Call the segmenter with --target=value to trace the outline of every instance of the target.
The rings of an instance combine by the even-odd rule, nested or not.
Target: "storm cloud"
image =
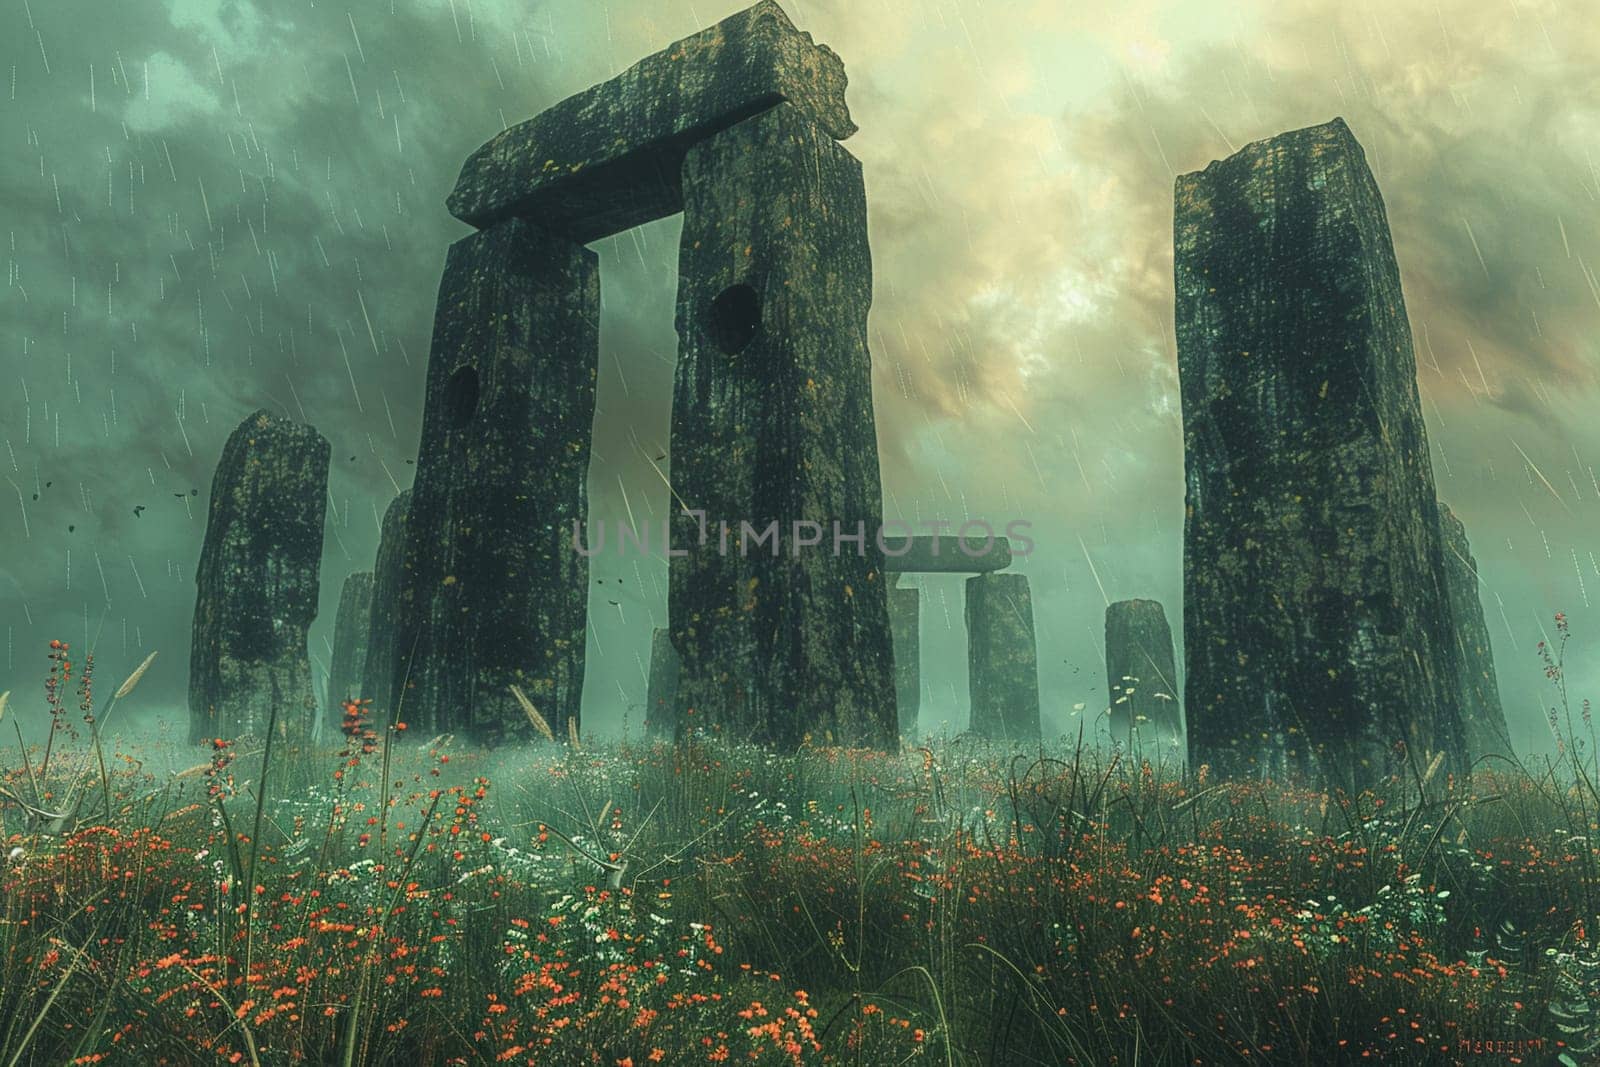
[[[1042,0],[791,0],[789,15],[844,56],[868,188],[876,289],[871,334],[887,516],[912,521],[1031,520],[1038,551],[1017,565],[1033,579],[1048,729],[1103,729],[1102,614],[1107,598],[1157,597],[1180,619],[1183,457],[1172,324],[1172,180],[1261,137],[1343,115],[1365,147],[1387,202],[1411,317],[1440,493],[1465,520],[1478,559],[1509,719],[1524,745],[1545,744],[1548,692],[1533,649],[1557,609],[1573,618],[1576,660],[1600,632],[1596,421],[1600,243],[1600,29],[1578,4],[1530,0],[1351,3],[1346,0],[1161,0],[1073,5]],[[489,136],[741,7],[737,0],[377,0],[168,0],[131,4],[14,2],[0,11],[0,141],[7,283],[0,302],[0,604],[7,633],[0,688],[33,693],[51,637],[92,644],[106,679],[161,650],[141,700],[182,708],[197,557],[212,469],[224,438],[251,409],[267,407],[316,424],[335,448],[322,608],[311,650],[323,666],[342,577],[372,565],[381,511],[412,474],[434,297],[447,244],[467,232],[442,207],[462,160]],[[649,461],[665,453],[672,373],[677,222],[669,220],[598,243],[605,279],[600,391],[590,492],[597,521],[659,521],[669,496]],[[650,629],[665,620],[665,566],[658,561],[596,559],[586,711],[600,730],[640,721]],[[959,578],[924,578],[924,726],[966,724]],[[1574,670],[1574,689],[1600,690],[1592,655]]]

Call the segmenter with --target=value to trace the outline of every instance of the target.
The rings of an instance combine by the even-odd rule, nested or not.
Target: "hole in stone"
[[[713,300],[710,306],[709,333],[715,344],[727,355],[736,355],[749,345],[761,326],[761,298],[754,288],[745,284],[736,284],[726,289]]]
[[[453,427],[465,427],[473,418],[477,409],[480,393],[479,373],[475,367],[463,366],[452,375],[446,387],[445,400],[445,409]]]

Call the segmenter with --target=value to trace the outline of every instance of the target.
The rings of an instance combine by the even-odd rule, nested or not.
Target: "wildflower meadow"
[[[517,1064],[640,1067],[645,1064],[1074,1065],[1598,1062],[1600,806],[1588,705],[1566,698],[1564,619],[1547,657],[1558,755],[1523,764],[1486,762],[1459,776],[1420,756],[1381,788],[1354,796],[1281,783],[1215,781],[1207,768],[1164,768],[1067,738],[1021,753],[956,736],[886,754],[814,746],[783,756],[704,735],[681,743],[555,738],[507,754],[420,736],[362,703],[347,704],[331,743],[307,750],[261,738],[216,738],[205,747],[101,743],[150,660],[100,710],[92,662],[59,641],[46,651],[42,700],[15,693],[0,703],[0,729],[15,738],[4,758],[0,935],[0,1064]],[[26,745],[7,719],[49,716],[47,742]]]

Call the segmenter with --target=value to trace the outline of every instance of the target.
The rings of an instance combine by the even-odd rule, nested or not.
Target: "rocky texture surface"
[[[390,502],[382,518],[379,547],[376,556],[368,624],[368,643],[361,684],[361,695],[370,701],[374,722],[389,723],[395,709],[393,700],[396,671],[404,672],[404,663],[397,663],[396,644],[396,627],[406,545],[406,528],[412,490],[406,489]]]
[[[1105,618],[1105,647],[1112,736],[1137,757],[1155,764],[1182,763],[1185,755],[1172,633],[1162,605],[1154,600],[1130,599],[1108,605]]]
[[[350,574],[343,584],[336,616],[327,692],[328,716],[325,721],[337,728],[343,719],[343,702],[362,696],[361,689],[369,646],[374,574],[369,571]]]
[[[985,538],[982,534],[975,534],[964,543],[956,536],[936,535],[905,537],[884,536],[883,541],[885,570],[890,573],[981,573],[1002,570],[1012,563],[1012,554],[1009,540],[1004,537]]]
[[[921,688],[920,681],[920,592],[919,588],[890,585],[888,592],[888,604],[894,659],[895,690],[900,736],[912,738],[918,736]]]
[[[1471,759],[1491,754],[1514,757],[1499,691],[1490,638],[1480,596],[1476,561],[1472,554],[1464,524],[1442,501],[1439,506],[1441,528],[1445,549],[1445,568],[1449,600],[1455,621],[1461,670],[1462,716],[1466,748]]]
[[[519,685],[559,737],[578,715],[583,679],[588,561],[574,548],[574,524],[586,521],[586,483],[595,400],[600,294],[596,253],[517,219],[460,240],[449,251],[438,298],[417,467],[408,517],[393,674],[399,718],[420,729],[461,732],[487,744],[532,732],[508,686]]]
[[[1403,740],[1417,763],[1442,750],[1460,766],[1457,644],[1445,589],[1444,560],[1426,432],[1419,405],[1411,336],[1383,203],[1361,148],[1342,119],[1259,142],[1176,182],[1175,213],[1176,324],[1186,451],[1185,597],[1186,701],[1191,762],[1233,774],[1305,772],[1338,784],[1359,784],[1384,771]]]
[[[783,101],[829,137],[842,140],[855,132],[845,101],[846,76],[839,57],[796,29],[776,2],[765,0],[636,64],[617,77],[574,96],[493,138],[469,158],[448,201],[455,216],[480,228],[513,216],[526,217],[581,244],[678,212],[683,207],[682,162],[691,146]]]
[[[1037,741],[1041,735],[1041,715],[1036,642],[1030,587],[1026,575],[990,572],[965,581],[965,617],[968,634],[969,681],[971,698],[970,731],[983,737],[1011,742]]]
[[[872,281],[861,165],[802,109],[786,102],[717,134],[691,149],[684,162],[685,205],[677,314],[680,351],[674,390],[672,483],[688,509],[704,510],[709,528],[704,546],[697,518],[675,511],[672,528],[674,549],[688,554],[671,560],[670,630],[685,665],[678,700],[688,723],[713,726],[732,738],[794,748],[810,735],[820,742],[890,746],[897,737],[891,644],[882,556],[874,537],[881,521],[881,493],[866,328]],[[774,521],[785,540],[782,553],[721,551],[717,529],[723,521],[763,530]],[[795,522],[817,523],[822,544],[803,549],[789,536]],[[833,522],[865,543],[833,552]]]
[[[263,734],[274,720],[280,741],[308,741],[318,703],[313,686],[306,634],[317,614],[330,450],[330,444],[313,429],[262,411],[250,415],[228,438],[213,479],[205,538],[196,574],[197,593],[191,654],[189,696],[191,742]]]
[[[670,632],[665,628],[657,628],[653,632],[648,677],[646,720],[646,735],[672,739],[677,734],[677,693],[682,663],[670,640]]]

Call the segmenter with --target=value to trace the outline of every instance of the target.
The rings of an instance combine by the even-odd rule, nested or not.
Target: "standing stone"
[[[1185,596],[1186,703],[1191,762],[1233,775],[1299,772],[1342,787],[1364,784],[1390,769],[1398,753],[1422,767],[1439,751],[1460,768],[1458,672],[1427,437],[1418,399],[1412,342],[1383,203],[1361,148],[1341,119],[1266,140],[1177,180],[1175,218],[1176,321],[1186,453]]]
[[[895,670],[895,690],[900,736],[913,738],[917,735],[920,705],[920,590],[914,586],[891,585],[887,591]]]
[[[558,736],[578,717],[583,679],[588,560],[575,549],[575,528],[586,521],[586,486],[595,398],[600,294],[597,255],[588,249],[515,218],[460,240],[449,251],[437,303],[416,476],[408,516],[393,673],[397,717],[421,729],[460,732],[488,744],[533,733],[509,686],[519,685]]]
[[[191,655],[189,697],[191,742],[263,734],[274,720],[279,740],[308,741],[317,706],[308,649],[308,631],[317,614],[330,450],[330,445],[316,430],[262,410],[251,415],[229,436],[213,479],[206,532],[196,575],[197,592]]]
[[[1038,741],[1042,735],[1036,640],[1028,577],[1014,573],[985,573],[965,581],[965,617],[968,634],[969,679],[971,699],[970,732],[992,739],[1014,742]]]
[[[805,742],[890,746],[897,736],[892,652],[879,532],[881,492],[866,329],[872,281],[860,163],[800,109],[786,102],[698,143],[683,165],[684,213],[676,326],[680,342],[672,422],[674,489],[687,508],[705,513],[704,539],[698,517],[674,511],[669,611],[672,639],[685,664],[679,699],[686,723],[717,727],[728,737],[792,749]]]
[[[1134,599],[1115,602],[1105,609],[1105,646],[1112,735],[1137,758],[1163,764],[1181,764],[1184,758],[1182,729],[1172,633],[1161,604],[1155,600]]]
[[[359,697],[367,657],[369,653],[370,620],[374,583],[374,571],[355,572],[347,577],[342,587],[336,619],[328,683],[328,703],[336,726],[342,721],[344,701]]]
[[[1500,696],[1489,634],[1481,601],[1476,560],[1472,555],[1464,524],[1442,501],[1439,505],[1441,529],[1445,547],[1445,567],[1450,605],[1456,623],[1459,657],[1462,671],[1463,723],[1467,752],[1474,760],[1489,754],[1514,757]]]
[[[373,578],[373,587],[368,622],[368,643],[361,684],[361,696],[370,700],[374,722],[389,723],[395,710],[393,697],[396,671],[404,672],[405,664],[397,662],[396,625],[404,567],[407,520],[412,492],[408,488],[390,502],[383,516]]]
[[[665,628],[656,628],[652,635],[647,694],[646,735],[673,738],[677,732],[677,694],[681,669],[681,660],[671,644],[669,631]]]

